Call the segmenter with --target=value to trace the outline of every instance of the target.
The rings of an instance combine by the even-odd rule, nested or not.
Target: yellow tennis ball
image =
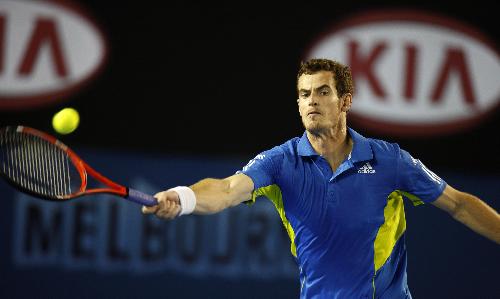
[[[72,108],[65,108],[53,115],[52,124],[55,131],[61,134],[68,134],[74,131],[78,127],[80,119],[78,111]]]

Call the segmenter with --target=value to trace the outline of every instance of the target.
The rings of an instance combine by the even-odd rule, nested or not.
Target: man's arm
[[[196,214],[213,214],[233,206],[250,199],[254,186],[252,179],[244,174],[237,174],[224,179],[216,179],[208,178],[200,181],[193,185],[189,186],[193,191],[196,197],[196,205],[193,212]],[[174,191],[162,191],[154,195],[158,201],[158,205],[150,207],[144,206],[142,210],[144,214],[154,214],[159,217],[165,219],[173,219],[179,214],[181,207],[178,193]]]
[[[476,232],[499,244],[500,244],[500,215],[493,209],[474,195],[462,192],[455,189],[448,185],[444,190],[441,196],[437,200],[433,202],[433,205],[449,213],[454,218]]]

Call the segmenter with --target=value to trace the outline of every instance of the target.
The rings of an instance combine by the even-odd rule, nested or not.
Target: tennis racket
[[[39,198],[55,201],[64,201],[86,195],[106,193],[113,194],[142,205],[152,206],[157,204],[157,200],[152,196],[116,183],[97,172],[86,163],[64,144],[53,136],[29,127],[21,126],[8,126],[0,129],[0,175],[5,178],[8,182],[19,190]],[[99,183],[105,186],[98,188],[88,188],[88,182],[88,174]]]

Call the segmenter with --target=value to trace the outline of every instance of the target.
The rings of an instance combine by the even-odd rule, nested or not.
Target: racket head
[[[64,201],[84,195],[87,185],[87,174],[84,162],[70,149],[62,142],[50,135],[32,128],[24,126],[7,126],[0,129],[0,175],[5,178],[8,183],[23,192],[39,198],[55,201]]]

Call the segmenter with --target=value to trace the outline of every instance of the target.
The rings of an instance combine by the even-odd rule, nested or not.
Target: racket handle
[[[125,198],[134,202],[147,206],[153,206],[158,204],[157,199],[152,196],[136,190],[134,189],[128,188],[128,196],[126,197]]]

